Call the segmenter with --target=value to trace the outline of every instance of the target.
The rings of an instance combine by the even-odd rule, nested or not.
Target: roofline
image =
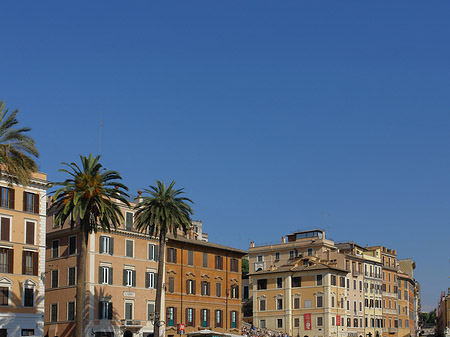
[[[248,254],[248,252],[240,249],[222,245],[205,241],[189,239],[182,237],[179,236],[175,237],[172,235],[167,235],[166,237],[168,241],[174,241],[187,243],[195,245],[203,246],[207,247],[212,248],[229,251],[240,254],[243,256]]]

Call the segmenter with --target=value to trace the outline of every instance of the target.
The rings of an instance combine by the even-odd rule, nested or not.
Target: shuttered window
[[[72,286],[75,285],[76,281],[76,268],[74,267],[69,267],[68,270],[68,286]]]
[[[67,320],[69,321],[73,321],[75,318],[75,302],[71,301],[72,302],[68,302],[67,307]]]
[[[27,275],[38,275],[38,253],[36,252],[23,251],[22,266],[22,274]]]
[[[174,248],[167,248],[167,262],[173,263],[177,263],[177,250]]]
[[[4,208],[14,209],[15,205],[15,193],[14,189],[9,188],[5,187],[0,187],[0,206]]]
[[[148,244],[148,258],[149,260],[158,261],[159,253],[158,248],[159,247],[153,244]]]
[[[192,250],[189,250],[188,253],[188,265],[193,266],[194,264],[194,255]]]
[[[207,253],[203,253],[203,259],[202,263],[203,261],[202,265],[204,268],[208,268],[208,255]]]
[[[28,192],[23,192],[23,211],[38,214],[39,212],[39,196],[36,194]]]
[[[34,288],[25,288],[24,291],[24,306],[29,307],[33,307],[34,305]]]
[[[201,309],[201,326],[204,327],[210,327],[210,310],[208,309]]]
[[[171,293],[175,292],[174,291],[174,279],[173,277],[169,277],[168,280],[169,281],[168,284],[169,282],[168,289],[169,287],[168,291]]]
[[[14,251],[11,249],[4,248],[0,248],[0,272],[3,273],[13,273],[13,267]]]
[[[26,236],[25,240],[26,244],[34,245],[35,243],[35,223],[33,222],[27,221],[26,224]]]
[[[9,288],[7,287],[0,287],[0,305],[8,305],[9,292]]]
[[[4,241],[10,241],[10,218],[2,217],[1,216],[0,227],[1,225],[0,235],[0,239]]]
[[[239,262],[238,264],[238,259],[232,258],[230,260],[230,271],[234,272],[238,272],[238,268]]]
[[[76,250],[77,242],[77,237],[75,236],[71,236],[70,238],[69,236],[68,249],[68,253],[69,255],[73,255],[76,254],[77,248]]]
[[[215,269],[223,270],[223,257],[221,256],[215,256]]]

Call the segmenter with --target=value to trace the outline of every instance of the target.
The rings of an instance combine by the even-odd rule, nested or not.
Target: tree
[[[249,267],[249,261],[247,257],[244,257],[241,259],[242,263],[242,268],[241,266],[242,272],[242,278],[244,279],[248,279]]]
[[[25,134],[31,130],[29,127],[15,128],[18,123],[17,117],[18,111],[17,109],[8,114],[9,109],[5,107],[4,101],[0,101],[0,172],[3,170],[8,173],[8,178],[10,182],[19,183],[25,186],[28,185],[32,172],[37,171],[38,167],[34,159],[39,157],[39,153],[35,146],[34,139]]]
[[[159,235],[159,258],[157,284],[155,310],[155,325],[154,337],[159,337],[161,324],[161,310],[162,288],[164,272],[165,256],[166,234],[171,232],[176,237],[178,229],[182,229],[185,234],[191,226],[191,215],[194,213],[188,203],[193,203],[190,199],[180,196],[184,193],[183,189],[174,189],[175,181],[172,181],[170,185],[166,188],[164,181],[156,180],[156,186],[148,186],[151,188],[143,190],[150,196],[143,196],[141,200],[136,204],[135,225],[138,230],[147,232],[151,235]]]
[[[129,202],[126,200],[128,187],[117,181],[122,179],[119,173],[115,171],[106,171],[99,162],[100,156],[93,157],[91,153],[88,157],[80,156],[82,165],[81,169],[76,163],[64,163],[70,170],[63,169],[59,170],[72,176],[63,182],[51,183],[62,187],[54,191],[53,202],[48,211],[55,214],[55,222],[63,225],[68,221],[72,230],[77,226],[82,238],[78,267],[76,302],[76,337],[84,337],[84,328],[86,281],[86,263],[89,234],[97,232],[99,228],[103,231],[110,231],[112,226],[115,230],[117,224],[124,219],[118,203],[122,203],[129,206]]]

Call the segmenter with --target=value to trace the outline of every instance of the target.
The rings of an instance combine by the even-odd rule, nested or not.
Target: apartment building
[[[184,324],[186,333],[197,331],[201,329],[209,329],[220,332],[227,332],[233,334],[240,334],[241,328],[241,297],[242,285],[241,258],[246,255],[245,251],[201,240],[190,239],[179,235],[177,237],[169,236],[167,243],[165,274],[165,309],[166,313],[165,322],[167,336],[172,337],[177,334],[177,324]]]
[[[397,275],[398,271],[397,262],[397,253],[395,250],[379,246],[381,247],[376,247],[381,250],[382,276],[382,293],[383,303],[382,307],[383,317],[383,337],[398,337],[398,315],[397,311],[398,301],[398,292]]]
[[[347,319],[346,325],[347,327],[348,337],[364,337],[365,330],[363,324],[365,317],[364,315],[365,311],[364,272],[363,274],[364,263],[363,252],[365,248],[353,242],[335,244],[339,251],[336,255],[336,259],[339,266],[347,271],[346,284],[348,292],[346,301]]]
[[[90,235],[88,248],[86,286],[86,308],[85,335],[99,337],[125,336],[123,337],[139,336],[146,337],[154,333],[153,325],[155,304],[158,255],[158,240],[146,234],[136,231],[133,224],[134,212],[131,208],[121,205],[124,217],[124,223],[118,224],[117,230],[106,233],[100,232]],[[46,290],[45,335],[49,337],[57,337],[73,336],[75,327],[75,303],[77,268],[81,243],[78,229],[71,230],[67,225],[61,228],[58,224],[53,222],[53,216],[49,215],[47,225],[46,279],[45,284]]]
[[[415,262],[411,259],[398,260],[398,296],[399,305],[398,312],[398,337],[415,336],[418,329],[416,327],[418,321],[416,309],[416,283],[413,276],[413,271],[415,268]]]
[[[382,275],[381,252],[381,248],[377,247],[373,247],[371,248],[367,248],[363,251],[364,263],[364,277],[365,299],[365,334],[369,337],[381,337],[383,332],[382,296]]]
[[[47,177],[45,173],[33,173],[29,185],[25,186],[10,183],[3,171],[0,180],[0,337],[11,336],[43,335],[44,321],[44,299],[45,291],[43,279],[45,278],[46,201]]]
[[[448,293],[443,292],[441,293],[439,301],[437,308],[436,317],[436,336],[443,336],[447,337],[450,336],[450,288],[448,288]]]

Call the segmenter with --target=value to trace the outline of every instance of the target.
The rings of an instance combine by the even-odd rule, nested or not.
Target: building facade
[[[165,270],[165,320],[166,336],[175,336],[177,332],[177,324],[184,324],[186,333],[197,331],[201,329],[209,329],[220,332],[226,332],[240,335],[242,314],[241,307],[242,276],[241,267],[241,259],[247,252],[202,240],[193,240],[178,235],[176,238],[172,236],[168,237]]]
[[[135,336],[146,337],[154,333],[153,324],[156,289],[158,254],[158,240],[134,229],[132,208],[121,206],[125,221],[118,225],[116,230],[109,233],[100,232],[90,235],[88,248],[86,281],[86,336],[104,337],[121,336],[128,337]],[[75,307],[76,281],[81,237],[77,229],[71,230],[68,225],[61,227],[53,222],[53,216],[49,214],[48,225],[46,264],[48,276],[45,283],[47,291],[46,297],[45,334],[49,337],[57,337],[74,336],[75,320]]]
[[[45,296],[44,279],[46,278],[45,267],[46,204],[47,175],[33,172],[29,186],[23,186],[10,183],[6,176],[2,175],[0,181],[0,337],[9,336],[43,335],[44,321]]]

